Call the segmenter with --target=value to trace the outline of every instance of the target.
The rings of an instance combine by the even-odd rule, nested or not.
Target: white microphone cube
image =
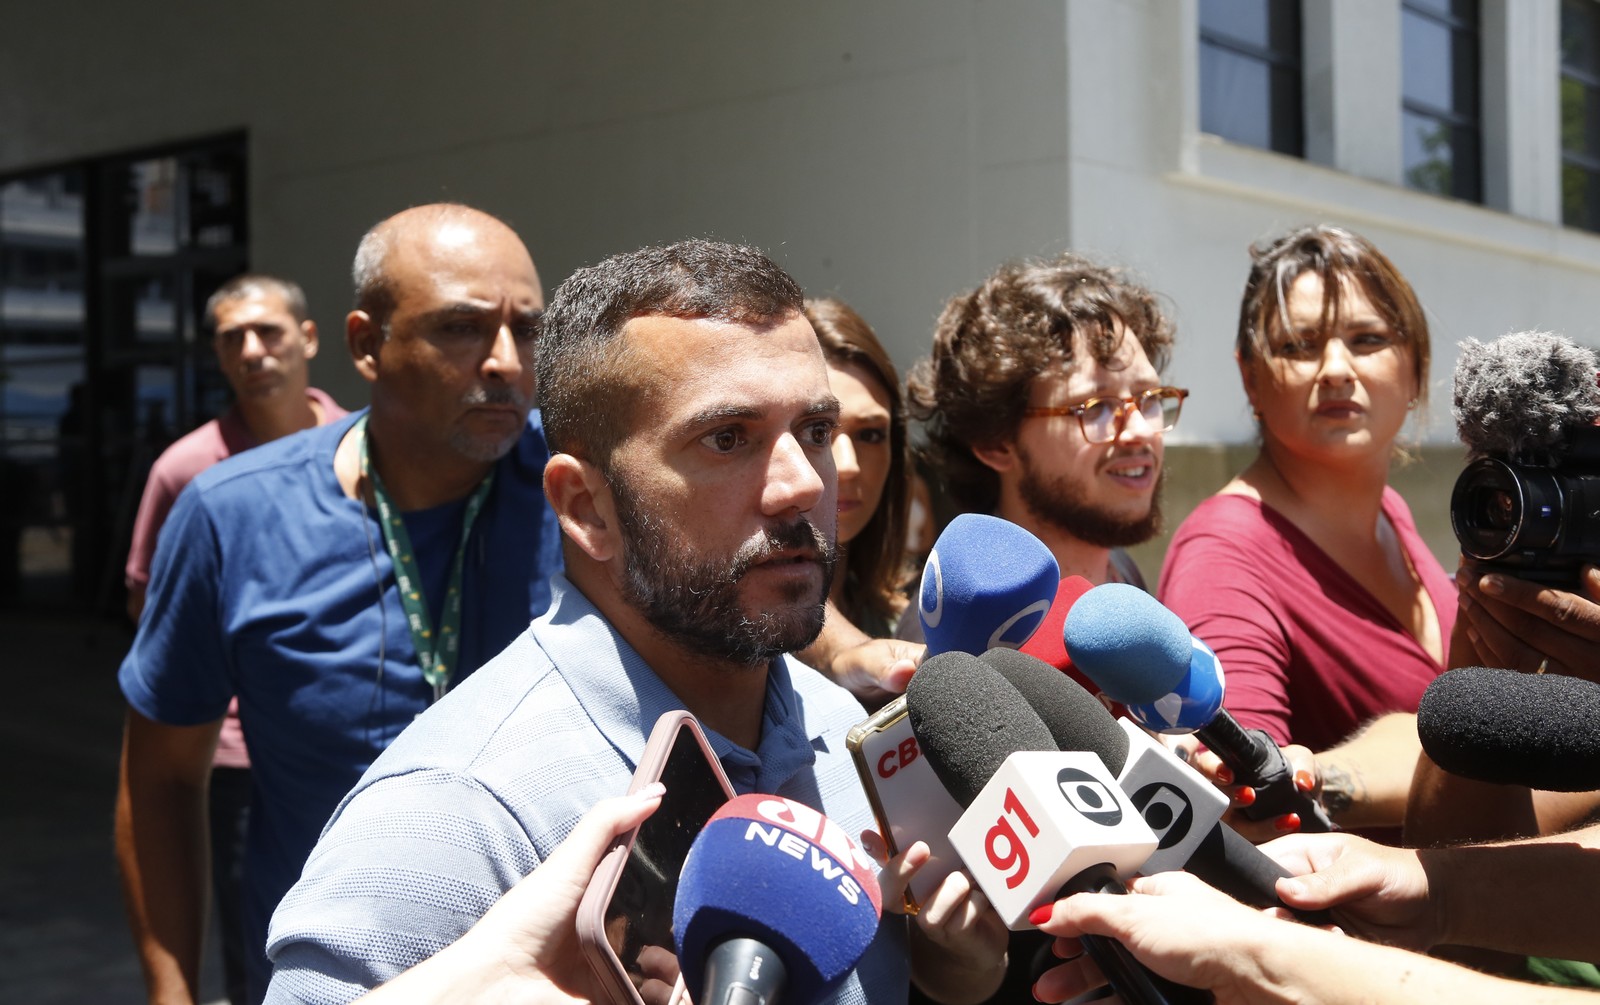
[[[1119,718],[1118,723],[1129,737],[1128,754],[1118,781],[1157,838],[1157,849],[1138,871],[1146,874],[1183,869],[1201,843],[1228,810],[1228,797],[1160,742],[1127,718]]]
[[[1027,917],[1040,905],[1056,900],[1066,882],[1093,866],[1109,864],[1121,878],[1136,874],[1158,844],[1153,832],[1096,755],[1083,752],[1018,752],[1008,758],[951,829],[949,838],[967,868],[1007,926],[1013,930],[1033,928]]]

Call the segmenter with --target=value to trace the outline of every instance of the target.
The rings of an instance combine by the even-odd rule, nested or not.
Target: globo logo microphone
[[[711,948],[725,939],[739,937],[755,939],[778,953],[788,974],[786,1000],[805,1003],[849,972],[876,935],[882,902],[874,864],[844,829],[813,808],[777,795],[744,795],[729,801],[711,817],[695,840],[683,865],[672,919],[680,965],[692,999],[698,1000],[705,981],[705,964]]]
[[[918,610],[930,654],[959,651],[976,655],[996,647],[1019,648],[1039,629],[1054,599],[1060,579],[1058,566],[1048,548],[1035,536],[1012,522],[984,514],[963,514],[955,518],[938,538],[925,566],[919,593]]]

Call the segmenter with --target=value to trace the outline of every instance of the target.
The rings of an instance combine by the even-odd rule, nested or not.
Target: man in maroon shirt
[[[228,411],[176,441],[154,463],[142,497],[125,572],[129,615],[136,623],[141,615],[159,531],[180,492],[197,474],[224,459],[259,444],[340,418],[347,413],[329,395],[308,385],[308,363],[318,350],[317,327],[308,317],[305,295],[292,280],[247,273],[227,282],[207,300],[205,314],[221,370],[234,392],[235,404]],[[229,999],[236,1004],[245,1001],[239,913],[244,840],[250,798],[249,761],[234,701],[227,712],[214,757],[209,792],[213,885],[222,936],[225,982]]]

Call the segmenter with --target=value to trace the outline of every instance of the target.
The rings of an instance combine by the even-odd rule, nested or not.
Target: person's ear
[[[566,536],[591,559],[598,563],[605,563],[621,553],[621,539],[613,495],[608,482],[596,466],[569,454],[557,452],[552,454],[544,470],[543,480],[545,495]]]
[[[376,382],[378,374],[378,359],[383,339],[382,327],[366,311],[355,310],[346,315],[346,336],[347,346],[356,369],[367,382]]]
[[[997,472],[1003,472],[1011,469],[1017,465],[1018,459],[1016,451],[1010,441],[1002,441],[998,443],[984,446],[972,445],[970,449],[975,458],[981,463]]]
[[[304,346],[303,357],[308,360],[316,356],[319,346],[319,338],[317,326],[314,321],[308,319],[300,324]]]

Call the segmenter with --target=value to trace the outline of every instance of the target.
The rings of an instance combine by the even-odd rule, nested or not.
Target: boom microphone
[[[780,996],[785,1005],[811,1005],[849,973],[875,937],[881,911],[881,897],[873,863],[840,827],[803,803],[772,795],[743,795],[728,802],[711,817],[692,845],[683,865],[672,916],[679,964],[691,1000],[702,1005],[773,1005]]]
[[[1279,746],[1262,730],[1247,730],[1222,707],[1225,681],[1221,664],[1209,647],[1189,633],[1182,620],[1144,591],[1122,584],[1105,584],[1088,591],[1067,615],[1063,642],[1075,665],[1112,698],[1126,705],[1129,715],[1153,731],[1164,733],[1193,733],[1224,761],[1239,782],[1254,787],[1257,799],[1243,811],[1252,819],[1264,819],[1292,812],[1299,815],[1302,832],[1326,832],[1333,827],[1321,805],[1294,786],[1292,772]]]
[[[1015,687],[1038,714],[1061,749],[1092,752],[1105,764],[1157,837],[1158,847],[1140,870],[1147,874],[1183,868],[1212,886],[1252,906],[1287,908],[1276,893],[1276,881],[1291,874],[1222,821],[1228,802],[1226,797],[1190,766],[1128,719],[1113,719],[1089,692],[1044,662],[1020,652],[996,649],[980,657]],[[1333,923],[1326,912],[1295,912],[1301,921],[1321,925]]]
[[[1557,334],[1535,332],[1507,334],[1487,344],[1469,338],[1460,343],[1460,355],[1454,378],[1453,411],[1458,435],[1473,457],[1498,456],[1521,458],[1539,454],[1548,463],[1558,462],[1572,431],[1600,420],[1600,388],[1596,379],[1600,364],[1595,352]]]
[[[1048,729],[1016,689],[982,660],[969,654],[952,652],[931,657],[922,664],[907,690],[908,711],[927,760],[966,809],[949,836],[977,885],[1011,930],[1029,930],[1028,914],[1043,904],[1073,892],[1127,893],[1121,877],[1134,873],[1156,847],[1155,835],[1093,754],[1056,751]],[[1209,1001],[1209,996],[1153,975],[1117,942],[1085,935],[1083,945],[1123,1000],[1137,1005]]]
[[[1419,702],[1417,727],[1423,749],[1436,764],[1452,774],[1483,782],[1518,785],[1540,790],[1578,792],[1600,789],[1600,685],[1578,678],[1554,674],[1526,674],[1503,669],[1464,668],[1448,671],[1430,683]]]
[[[955,518],[939,536],[925,566],[919,592],[918,612],[929,654],[956,651],[978,654],[998,646],[1017,648],[1037,631],[1057,592],[1060,579],[1059,568],[1049,549],[1031,533],[1007,520],[980,514],[963,514]]]

